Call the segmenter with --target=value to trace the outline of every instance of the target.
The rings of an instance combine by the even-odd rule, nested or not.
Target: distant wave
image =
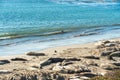
[[[82,4],[87,4],[92,3],[92,4],[96,3],[101,4],[112,4],[119,3],[120,1],[118,0],[51,0],[49,1],[55,2],[61,4],[67,4],[65,3],[70,4],[79,4],[77,5]]]
[[[34,34],[22,35],[8,34],[6,36],[6,32],[5,34],[1,34],[0,36],[3,36],[1,37],[0,38],[0,40],[11,39],[20,38],[27,37],[40,36],[47,36],[54,35],[67,33],[73,31],[71,30],[61,30],[59,31],[47,32],[48,33],[38,34]]]
[[[107,25],[95,26],[84,26],[86,27],[82,26],[71,28],[69,26],[69,29],[62,29],[54,30],[53,28],[53,31],[43,32],[41,33],[40,31],[39,34],[37,30],[37,32],[32,31],[34,32],[28,33],[30,32],[29,29],[26,31],[21,32],[20,30],[21,33],[20,34],[18,30],[15,34],[14,32],[12,33],[4,33],[0,34],[0,40],[13,39],[19,38],[30,37],[34,37],[45,36],[49,36],[63,34],[74,32],[78,31],[79,33],[79,31],[83,33],[81,33],[76,35],[72,35],[75,37],[82,36],[94,35],[97,34],[101,32],[103,26],[105,28],[106,27],[107,28],[108,27],[109,29],[109,26],[117,26],[115,27],[110,28],[113,30],[118,29],[120,29],[120,27],[116,27],[119,26],[120,26],[120,24],[115,24],[111,25]]]

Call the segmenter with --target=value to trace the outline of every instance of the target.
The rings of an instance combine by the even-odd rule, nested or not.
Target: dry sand
[[[111,71],[113,69],[119,69],[119,66],[111,65],[114,63],[119,63],[119,62],[118,58],[116,61],[108,59],[108,55],[107,57],[101,57],[101,53],[105,51],[106,51],[107,47],[109,49],[114,49],[112,48],[117,46],[116,45],[104,47],[97,48],[98,46],[102,46],[102,41],[98,41],[100,42],[96,42],[84,44],[79,44],[73,45],[63,46],[52,48],[51,48],[37,52],[30,52],[29,54],[31,55],[26,55],[27,53],[26,53],[22,55],[4,56],[0,58],[0,80],[22,80],[21,76],[26,79],[23,80],[53,80],[76,80],[74,79],[80,80],[89,79],[92,77],[96,76],[105,75],[106,73]],[[120,39],[112,39],[107,43],[112,44],[114,41],[115,43],[115,44],[119,45],[119,43],[115,41],[120,41]],[[29,75],[31,77],[30,75],[34,76],[33,77],[29,79],[28,78],[27,76],[26,78],[24,77]],[[45,77],[43,74],[49,75],[46,79],[42,79]],[[35,73],[38,77],[39,75],[39,78],[35,78]],[[103,43],[106,45],[109,45],[105,43]],[[85,75],[89,75],[90,76],[85,76]],[[119,47],[115,48],[118,49]],[[116,51],[111,52],[112,53]],[[18,74],[18,76],[15,75]],[[58,76],[58,77],[55,76],[59,75]],[[115,50],[118,51],[120,50]],[[37,55],[32,55],[35,54]],[[109,70],[110,68],[111,70]],[[42,55],[43,54],[45,55]],[[7,61],[4,61],[5,60]]]

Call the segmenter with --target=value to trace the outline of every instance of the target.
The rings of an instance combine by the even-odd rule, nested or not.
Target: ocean
[[[119,1],[115,0],[86,0],[0,0],[0,55],[3,56],[17,54],[22,54],[26,52],[33,51],[37,51],[42,50],[48,48],[59,46],[74,44],[80,44],[97,41],[98,40],[114,38],[120,37],[120,5]]]

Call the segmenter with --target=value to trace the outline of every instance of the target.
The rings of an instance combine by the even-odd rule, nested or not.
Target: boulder
[[[43,53],[31,52],[30,52],[25,55],[32,56],[45,56],[45,54]]]

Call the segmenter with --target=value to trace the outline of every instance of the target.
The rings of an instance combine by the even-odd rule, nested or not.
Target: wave
[[[111,3],[115,2],[113,3],[117,2],[115,3],[120,2],[119,0],[49,0],[55,2],[60,2],[60,3],[64,2],[69,3],[75,2],[88,3]]]
[[[102,32],[103,29],[108,28],[112,30],[120,29],[120,24],[111,24],[113,25],[108,25],[94,26],[85,26],[71,27],[65,28],[67,29],[62,28],[60,29],[61,28],[56,29],[52,28],[51,32],[47,27],[45,30],[39,30],[39,28],[37,32],[37,30],[30,31],[32,30],[30,29],[29,28],[22,32],[22,30],[17,31],[12,33],[11,32],[9,33],[4,33],[0,34],[0,40],[14,39],[18,38],[33,37],[49,36],[55,35],[59,35],[69,33],[77,33],[77,32],[79,33],[72,36],[76,37],[81,36],[85,36],[94,35],[99,33]],[[112,26],[114,27],[111,27]]]
[[[9,36],[4,37],[0,37],[1,43],[0,41],[0,46],[8,46],[12,45],[16,44],[14,45],[18,44],[30,42],[36,43],[45,42],[60,40],[68,39],[76,37],[82,37],[89,36],[100,35],[104,33],[104,32],[116,30],[114,31],[119,30],[120,30],[120,25],[118,24],[114,24],[114,26],[110,25],[112,26],[97,26],[81,28],[77,30],[64,30],[58,31],[48,32],[43,34],[39,34],[25,35],[27,36],[23,35]],[[18,39],[21,38],[23,39]],[[7,44],[6,42],[7,39]]]
[[[96,32],[98,32],[102,30],[101,28],[103,27],[116,26],[120,26],[120,24],[114,24],[112,25],[95,26],[83,26],[73,27],[69,27],[65,29],[64,28],[58,29],[51,28],[54,30],[49,31],[51,30],[46,31],[47,29],[46,27],[46,30],[39,30],[39,28],[37,32],[37,30],[30,31],[32,30],[30,29],[29,28],[22,32],[22,30],[11,33],[12,32],[8,33],[4,33],[0,34],[0,40],[11,39],[19,38],[30,37],[48,36],[56,35],[69,33],[78,31],[79,33],[79,31],[82,32],[82,31],[84,32],[77,36],[84,36],[89,35],[96,34]],[[115,28],[111,28],[114,29],[119,29],[119,27],[113,27]],[[95,33],[93,32],[96,31]],[[92,32],[94,33],[91,33]]]
[[[48,36],[53,35],[62,34],[70,32],[72,32],[72,30],[61,30],[59,31],[47,32],[48,33],[38,34],[33,34],[19,35],[11,34],[7,33],[9,34],[4,33],[6,34],[1,34],[0,36],[0,40],[10,39],[21,38],[26,37],[30,37],[43,36]]]

